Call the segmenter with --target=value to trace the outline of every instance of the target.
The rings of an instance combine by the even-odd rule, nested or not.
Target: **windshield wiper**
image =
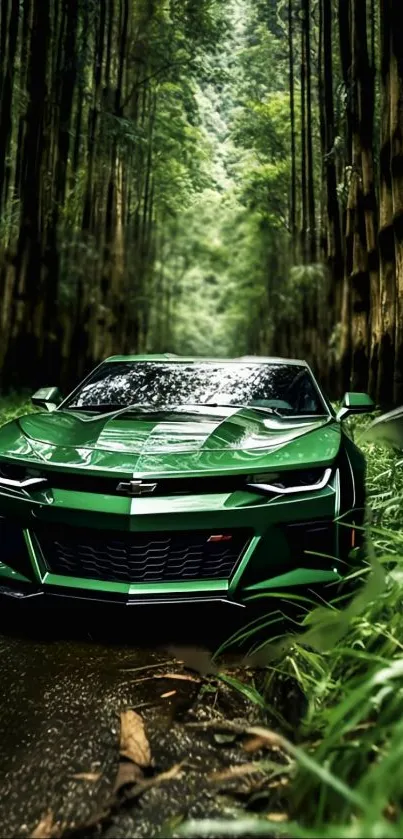
[[[284,415],[276,408],[269,406],[258,406],[236,403],[228,404],[230,403],[205,402],[207,403],[186,403],[174,405],[162,405],[158,406],[145,403],[134,403],[124,406],[116,404],[102,403],[90,405],[76,406],[66,406],[66,410],[81,412],[87,412],[105,414],[122,414],[134,411],[145,413],[177,412],[179,413],[188,411],[193,408],[216,408],[239,409],[251,409],[261,411],[284,418]]]
[[[126,406],[116,404],[102,403],[90,405],[76,406],[67,406],[66,410],[98,412],[106,412],[110,413],[121,412],[129,412],[133,410],[144,411],[156,413],[165,412],[172,412],[186,410],[190,408],[205,407],[218,408],[222,407],[229,408],[242,408],[246,405],[234,405],[214,403],[187,403],[171,405],[163,404],[159,406],[145,403],[134,403]]]
[[[89,411],[91,412],[110,413],[123,412],[133,410],[148,410],[152,409],[155,410],[155,407],[144,403],[135,403],[125,406],[120,404],[102,403],[97,404],[78,406],[75,405],[67,406],[65,410],[71,410],[83,412]]]
[[[270,406],[260,406],[250,405],[243,403],[215,403],[210,402],[206,403],[194,403],[195,407],[205,407],[237,409],[246,409],[259,410],[282,417],[284,417],[280,410],[274,407]]]
[[[166,410],[179,410],[180,408],[199,407],[223,408],[236,409],[248,409],[259,410],[284,418],[284,416],[279,409],[271,406],[259,406],[236,403],[227,403],[208,402],[204,403],[185,403],[182,405],[174,407],[167,407]]]
[[[254,410],[261,411],[277,416],[284,419],[286,415],[279,409],[272,406],[259,406],[251,405],[247,407],[249,407]]]

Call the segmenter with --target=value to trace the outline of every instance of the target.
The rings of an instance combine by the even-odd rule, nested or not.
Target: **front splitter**
[[[219,606],[239,612],[246,608],[243,604],[215,595],[195,595],[184,597],[177,596],[161,597],[141,597],[125,596],[114,594],[102,595],[77,589],[60,591],[50,587],[32,590],[29,586],[15,585],[10,586],[0,585],[0,597],[11,601],[28,602],[32,603],[37,602],[44,605],[58,604],[63,603],[70,604],[74,603],[112,605],[110,606],[143,607],[148,608],[152,607],[183,606],[187,607],[208,606]]]

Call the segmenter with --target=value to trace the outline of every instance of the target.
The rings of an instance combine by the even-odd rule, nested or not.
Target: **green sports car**
[[[352,548],[358,544],[365,506],[365,458],[342,427],[348,414],[374,410],[372,400],[364,394],[348,393],[337,416],[305,361],[248,357],[231,360],[183,358],[167,354],[160,356],[119,356],[105,360],[64,400],[56,387],[39,390],[31,399],[38,410],[0,427],[0,593],[7,598],[60,602],[66,598],[133,605],[219,603],[240,611],[253,596],[342,580]],[[351,526],[342,526],[340,517]]]

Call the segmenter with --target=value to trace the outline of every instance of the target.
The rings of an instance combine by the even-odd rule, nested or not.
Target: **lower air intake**
[[[229,579],[253,535],[251,531],[244,530],[222,531],[218,534],[211,531],[201,531],[150,533],[93,532],[71,528],[57,531],[53,534],[48,532],[35,534],[48,569],[52,574],[121,583],[172,582],[176,581]],[[226,537],[220,540],[210,538],[218,535]]]
[[[335,539],[336,533],[335,525],[333,521],[323,520],[286,525],[286,531],[288,538],[290,553],[293,559],[294,566],[314,568],[326,568],[337,555],[337,551]]]
[[[26,543],[25,542],[22,528],[5,519],[0,516],[0,562],[6,565],[29,579],[34,579],[33,574],[33,569],[30,561]]]

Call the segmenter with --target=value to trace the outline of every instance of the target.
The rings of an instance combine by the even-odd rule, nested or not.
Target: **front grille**
[[[116,532],[97,532],[71,528],[59,529],[53,533],[49,532],[35,534],[49,571],[55,574],[82,578],[124,583],[168,582],[192,580],[210,580],[229,579],[253,534],[250,530],[239,530],[214,532],[204,531],[123,534]],[[221,541],[213,540],[219,535],[227,538]]]
[[[156,486],[150,497],[196,494],[222,494],[245,490],[247,483],[247,475],[230,475],[226,476],[208,476],[196,478],[164,478],[155,480]],[[47,478],[50,488],[79,492],[87,492],[97,494],[117,495],[121,497],[127,496],[125,492],[118,491],[118,487],[121,482],[126,483],[131,480],[130,476],[123,477],[111,476],[100,476],[89,474],[84,470],[80,473],[46,470],[39,467],[34,470],[28,470],[28,476],[32,473]],[[0,475],[17,480],[22,480],[27,477],[27,470],[25,466],[13,465],[0,467]],[[145,477],[143,481],[154,483],[154,479]]]
[[[155,479],[156,489],[147,497],[154,497],[208,493],[212,494],[229,493],[245,489],[248,476],[236,475],[234,476],[215,476],[217,477]],[[48,475],[50,485],[54,488],[67,490],[115,495],[122,497],[127,497],[128,493],[122,492],[117,489],[121,482],[126,483],[131,478],[104,477],[82,474],[82,475],[63,473],[53,473]],[[154,483],[154,478],[144,478],[145,483]],[[144,497],[148,496],[147,492]]]

